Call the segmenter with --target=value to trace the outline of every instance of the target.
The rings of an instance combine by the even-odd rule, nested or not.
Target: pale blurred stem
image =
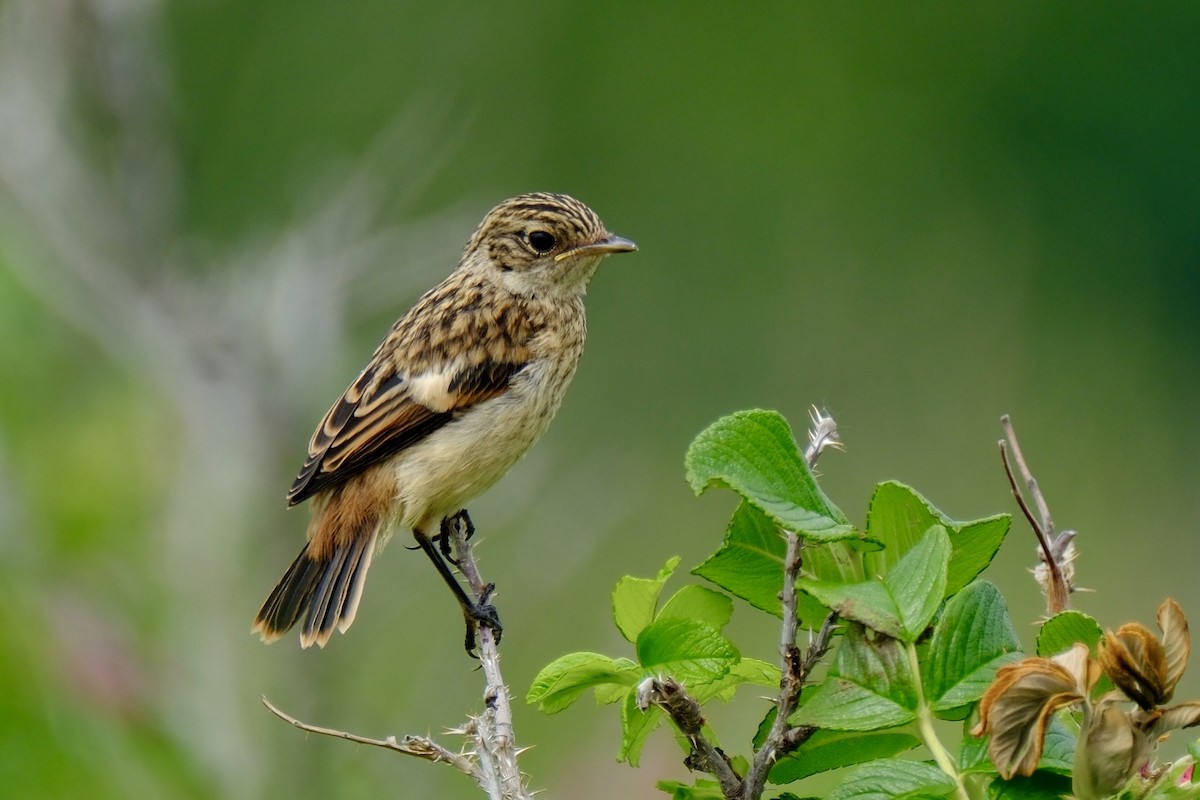
[[[515,745],[510,692],[501,674],[496,633],[488,626],[479,626],[479,657],[486,681],[484,695],[485,709],[475,721],[477,754],[483,767],[494,779],[500,795],[492,795],[507,800],[528,800],[531,796],[524,784],[517,760],[519,752]],[[468,537],[466,520],[460,515],[450,524],[450,537],[459,571],[466,579],[477,603],[484,600],[488,587],[479,572]]]
[[[956,768],[953,758],[938,738],[933,723],[934,717],[932,709],[928,704],[924,692],[919,659],[914,643],[905,643],[905,649],[917,696],[917,726],[920,737],[940,769],[954,779],[956,786],[954,796],[960,800],[970,800],[970,796],[964,783],[963,778]]]

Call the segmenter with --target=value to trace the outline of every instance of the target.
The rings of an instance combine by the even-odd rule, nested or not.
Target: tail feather
[[[334,629],[345,632],[353,622],[356,615],[366,575],[373,557],[378,534],[377,528],[370,536],[357,536],[350,543],[337,546],[327,557],[317,558],[312,555],[309,545],[305,546],[268,597],[256,616],[252,630],[268,643],[278,640],[303,617],[304,621],[301,631],[301,645],[305,648],[315,644],[323,648],[332,636]]]

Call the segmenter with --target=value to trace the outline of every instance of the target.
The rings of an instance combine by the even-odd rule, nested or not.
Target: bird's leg
[[[453,558],[451,550],[451,536],[453,527],[461,523],[465,528],[465,540],[469,541],[475,533],[475,527],[465,507],[454,514],[442,519],[440,526],[440,532],[433,538],[438,542],[440,550],[445,559],[455,566],[459,567],[459,562]]]
[[[462,609],[466,623],[466,632],[464,642],[467,653],[473,656],[476,645],[476,632],[479,625],[484,625],[494,630],[498,644],[502,633],[502,628],[496,609],[489,601],[491,595],[495,588],[494,584],[485,585],[477,601],[472,601],[454,575],[450,567],[432,538],[415,528],[413,532],[418,544],[434,564],[443,579],[454,594]],[[451,520],[455,520],[460,516],[456,514]]]

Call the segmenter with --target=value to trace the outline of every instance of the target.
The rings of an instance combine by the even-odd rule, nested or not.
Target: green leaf
[[[848,732],[822,729],[817,731],[796,751],[784,757],[772,767],[769,776],[770,782],[777,785],[793,782],[821,772],[856,765],[877,759],[889,757],[916,747],[921,740],[906,731],[889,730],[865,732]]]
[[[724,800],[725,796],[721,790],[719,782],[711,779],[697,779],[694,784],[687,784],[677,781],[660,781],[656,784],[656,788],[671,795],[672,800]]]
[[[1072,785],[1070,778],[1040,771],[1029,777],[1019,777],[1006,781],[996,778],[990,786],[990,797],[994,800],[1060,800],[1071,793]]]
[[[997,770],[990,760],[987,753],[988,736],[975,736],[971,731],[978,722],[979,716],[976,708],[963,723],[962,736],[956,763],[957,768],[961,774],[975,773],[997,775]]]
[[[946,584],[947,564],[951,550],[946,531],[940,526],[934,526],[901,560],[896,563],[882,581],[875,580],[854,584],[803,579],[797,585],[826,606],[837,610],[842,617],[860,622],[889,636],[908,642],[914,642],[927,627],[941,602]]]
[[[733,612],[733,604],[729,597],[719,592],[701,586],[689,585],[683,587],[671,597],[658,613],[656,618],[661,619],[674,617],[697,620],[708,624],[720,632],[730,620]]]
[[[759,609],[782,618],[782,609],[779,596],[783,581],[783,562],[786,552],[785,541],[774,520],[748,501],[742,500],[730,521],[722,546],[716,553],[693,570],[693,574],[708,580]],[[862,580],[861,558],[849,552],[845,543],[831,543],[826,545],[804,548],[802,573],[809,577],[842,583]],[[801,625],[814,630],[821,625],[829,610],[809,595],[801,595],[798,609]]]
[[[618,581],[613,591],[612,598],[613,616],[618,628],[628,642],[636,642],[640,633],[654,618],[661,590],[680,563],[680,557],[672,557],[653,579],[638,578],[627,575]]]
[[[1074,761],[1077,736],[1060,719],[1054,718],[1048,727],[1043,745],[1042,756],[1038,763],[1038,770],[1052,772],[1066,776],[1072,775],[1074,768]]]
[[[843,619],[853,620],[896,639],[903,637],[904,629],[895,600],[881,581],[875,580],[854,584],[806,579],[802,579],[796,583],[800,589],[813,597],[823,605],[835,609]]]
[[[783,580],[783,562],[786,552],[786,545],[774,521],[752,503],[742,500],[728,525],[723,545],[716,553],[694,569],[691,573],[706,579],[764,611],[782,617],[779,595]]]
[[[697,779],[694,784],[687,784],[677,781],[660,781],[656,784],[656,788],[671,795],[672,800],[724,800],[724,795],[717,781],[708,779]]]
[[[933,765],[921,762],[896,759],[881,759],[855,769],[842,784],[829,795],[829,800],[901,800],[908,798],[932,796],[939,797],[947,795],[955,789],[955,781]]]
[[[859,731],[875,730],[900,725],[912,720],[916,713],[886,696],[843,678],[827,678],[816,690],[807,704],[797,712],[796,724],[820,726],[838,730]]]
[[[647,626],[638,638],[636,646],[639,663],[646,670],[672,676],[691,687],[713,682],[723,677],[741,658],[735,646],[712,626],[696,620],[669,617],[659,619]]]
[[[1000,514],[969,522],[955,522],[946,526],[951,535],[952,551],[947,579],[946,596],[953,595],[976,579],[992,562],[1011,526],[1011,515]]]
[[[594,691],[594,695],[597,705],[606,705],[618,702],[623,699],[628,689],[628,685],[617,683],[597,685]]]
[[[656,706],[650,706],[645,712],[638,708],[636,700],[637,690],[634,686],[626,693],[622,706],[623,737],[617,758],[618,762],[627,762],[634,767],[639,766],[640,756],[646,741],[655,728],[664,720],[664,713]]]
[[[828,500],[817,484],[797,445],[786,420],[776,412],[751,409],[719,419],[698,435],[690,446],[685,458],[688,482],[697,494],[714,485],[727,486],[765,512],[784,528],[802,533],[811,540],[830,541],[861,537],[842,512]]]
[[[531,704],[537,704],[540,710],[548,714],[556,713],[570,706],[588,688],[613,684],[623,687],[633,686],[641,675],[637,665],[627,659],[613,659],[600,654],[585,652],[576,652],[559,658],[541,670],[534,680],[526,696],[526,701]]]
[[[1043,624],[1037,637],[1037,655],[1048,659],[1068,650],[1077,643],[1085,643],[1094,653],[1097,644],[1103,636],[1103,629],[1092,617],[1079,611],[1069,610],[1058,613]]]
[[[916,717],[917,693],[906,655],[897,640],[885,637],[869,638],[861,625],[849,625],[846,630],[829,674],[807,698],[792,720],[794,724],[849,731],[866,731],[894,727],[910,721]]]
[[[1037,771],[1069,776],[1073,773],[1076,737],[1060,719],[1052,718],[1044,738],[1042,754],[1037,766]],[[970,732],[978,720],[978,714],[974,713],[964,725],[964,732],[958,760],[959,772],[997,775],[997,771],[987,754],[988,736],[974,736]],[[997,778],[996,785],[1003,783]]]
[[[868,513],[866,537],[884,544],[884,550],[866,555],[868,574],[883,575],[910,550],[928,529],[939,524],[949,532],[952,549],[945,596],[953,595],[970,583],[990,564],[1010,527],[1011,519],[1008,515],[998,515],[968,522],[955,521],[937,509],[912,488],[894,481],[879,483],[872,498]]]
[[[1020,644],[1010,619],[1004,598],[996,587],[985,581],[976,581],[953,597],[948,603],[933,632],[928,660],[923,670],[926,694],[935,711],[947,711],[977,701],[992,682],[998,667],[1020,658]]]
[[[904,633],[903,641],[914,642],[930,624],[944,596],[947,578],[948,563],[951,555],[951,545],[945,528],[936,524],[884,576],[883,583],[895,601]]]

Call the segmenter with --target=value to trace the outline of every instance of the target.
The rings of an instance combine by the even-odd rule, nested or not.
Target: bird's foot
[[[454,514],[441,520],[439,533],[434,537],[444,558],[455,566],[459,566],[459,562],[452,555],[451,540],[455,527],[462,525],[465,532],[465,540],[469,541],[475,533],[475,527],[465,507]]]
[[[490,603],[490,598],[495,590],[495,583],[489,583],[484,587],[484,591],[472,605],[463,607],[464,617],[466,624],[466,631],[464,643],[467,654],[474,658],[479,658],[475,652],[477,645],[476,635],[479,628],[484,627],[493,631],[496,645],[500,643],[502,632],[502,626],[495,606]]]

